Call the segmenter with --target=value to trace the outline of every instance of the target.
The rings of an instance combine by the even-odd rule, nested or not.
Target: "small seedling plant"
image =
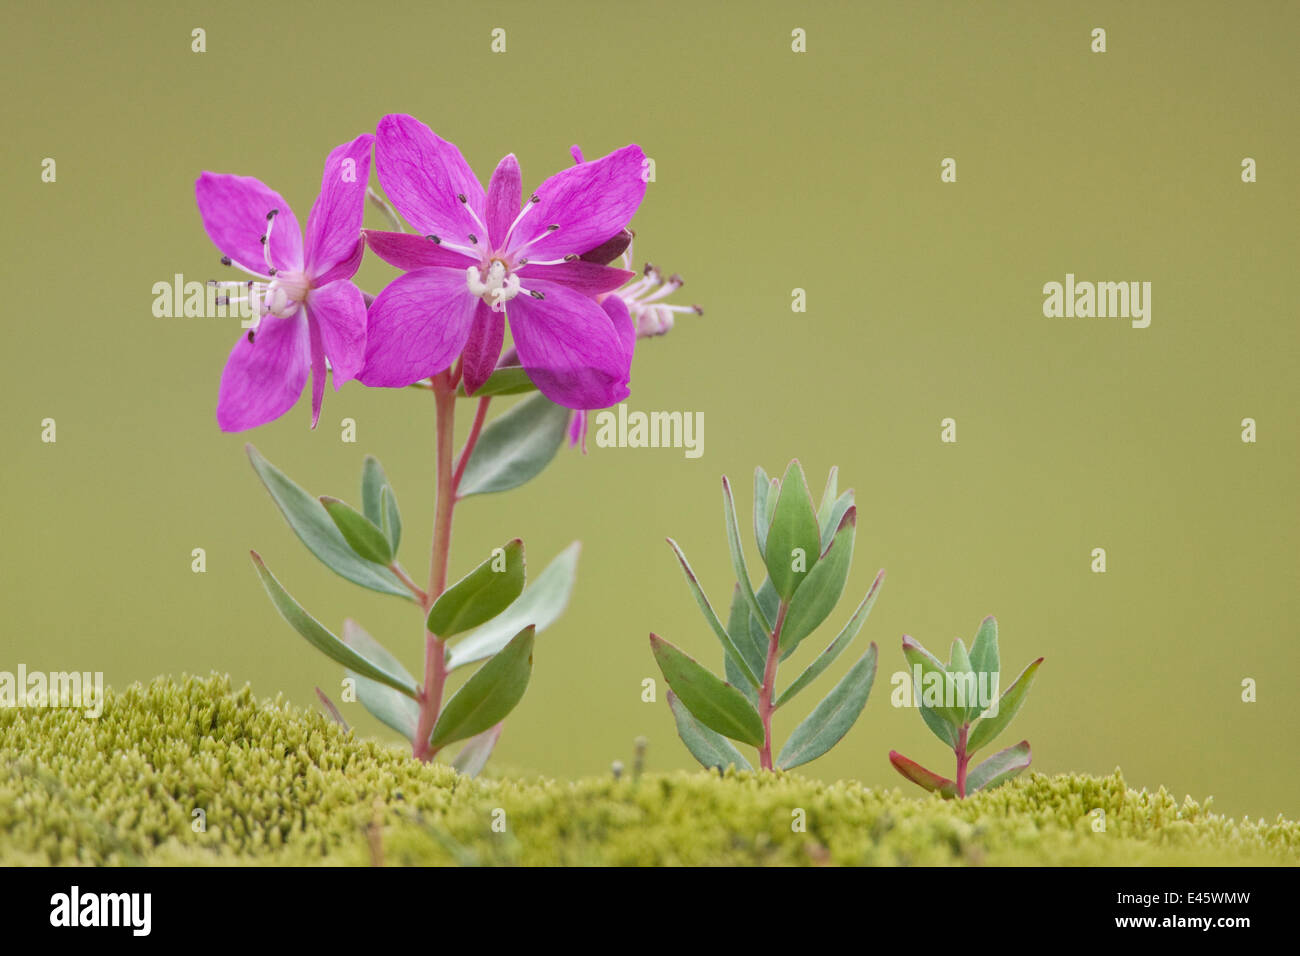
[[[915,703],[928,728],[953,751],[957,762],[954,780],[933,772],[894,750],[889,753],[890,762],[906,779],[946,798],[964,798],[977,791],[992,789],[1022,773],[1031,763],[1030,743],[1024,739],[971,767],[972,756],[995,739],[1021,709],[1043,657],[1031,662],[1008,689],[998,696],[1000,671],[997,620],[991,615],[983,620],[968,652],[960,638],[955,639],[946,665],[910,636],[903,636],[902,649],[911,670]]]
[[[671,538],[667,540],[681,566],[694,599],[723,650],[725,680],[657,634],[650,634],[651,651],[670,688],[667,697],[681,740],[701,764],[709,768],[754,769],[732,741],[756,747],[760,770],[791,769],[820,757],[844,737],[864,709],[876,674],[877,650],[874,642],[794,731],[773,758],[772,715],[810,685],[851,645],[872,609],[885,572],[880,571],[857,609],[829,645],[788,685],[778,690],[778,668],[830,615],[844,591],[853,555],[857,514],[852,489],[838,495],[836,469],[832,467],[819,507],[814,505],[801,465],[792,460],[781,480],[770,479],[761,467],[755,471],[753,529],[767,576],[755,590],[748,570],[731,487],[725,475],[722,480],[724,522],[736,581],[725,626],[715,612],[680,546]]]

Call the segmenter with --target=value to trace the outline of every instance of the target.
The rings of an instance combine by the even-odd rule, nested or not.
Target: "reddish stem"
[[[776,623],[770,636],[762,684],[759,691],[758,711],[764,730],[764,741],[760,754],[760,769],[773,770],[771,719],[776,707],[773,701],[776,676],[779,663],[779,640],[788,608],[788,602],[783,599],[779,606]]]
[[[425,591],[418,586],[404,569],[395,561],[388,566],[388,567],[408,589],[421,605],[425,607],[427,600],[427,595]]]
[[[453,490],[458,489],[471,454],[478,440],[484,424],[491,396],[483,396],[479,401],[470,431],[457,463],[453,480]]]
[[[446,588],[452,525],[455,502],[455,489],[452,463],[456,398],[453,377],[443,373],[433,378],[436,407],[436,498],[429,585],[421,604],[424,618],[435,601]],[[429,739],[440,711],[447,673],[445,663],[445,641],[425,629],[425,675],[420,700],[420,713],[413,745],[413,755],[423,761],[430,761],[438,750],[430,746]]]
[[[966,795],[966,784],[967,772],[970,756],[967,750],[967,742],[970,723],[963,723],[960,729],[957,743],[954,749],[957,759],[957,766],[956,781],[958,797],[964,799]]]

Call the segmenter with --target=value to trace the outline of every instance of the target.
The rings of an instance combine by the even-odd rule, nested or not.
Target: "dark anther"
[[[559,224],[552,224],[547,226],[547,231],[550,232],[556,231],[560,228]]]
[[[439,244],[442,242],[438,236],[430,234],[426,237],[435,244]]]
[[[232,262],[231,258],[223,255],[220,261],[223,266],[231,266]]]
[[[254,330],[249,329],[247,336],[247,340],[250,344],[254,344]]]
[[[277,274],[277,270],[275,268],[271,268],[267,271],[269,276],[274,276]]]
[[[479,243],[477,237],[473,234],[469,234],[468,237],[471,243],[475,244]]]
[[[534,290],[530,290],[529,293],[532,297],[539,300],[543,300],[546,296],[542,293]]]
[[[268,212],[266,217],[268,221],[274,218],[278,214],[279,210],[278,209],[273,209],[269,212]]]
[[[534,194],[529,197],[529,202],[535,204],[540,202],[540,198],[535,194]]]
[[[569,262],[575,261],[581,258],[576,254],[569,254],[564,257],[564,261]]]
[[[458,200],[463,204],[467,204],[467,197],[462,193],[457,195]]]
[[[267,240],[267,237],[264,233],[260,238],[260,240],[259,240],[261,244],[265,245]]]

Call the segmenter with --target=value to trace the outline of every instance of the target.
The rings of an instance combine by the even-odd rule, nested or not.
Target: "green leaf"
[[[1040,657],[1028,665],[1015,681],[1001,696],[998,701],[996,714],[985,716],[974,723],[968,739],[968,751],[972,752],[989,743],[1007,726],[1022,706],[1039,667],[1044,659]]]
[[[868,649],[832,690],[796,728],[781,750],[776,763],[780,768],[788,770],[811,761],[824,754],[843,738],[861,713],[867,701],[876,673],[877,648],[873,641]]]
[[[699,722],[675,694],[670,689],[667,693],[667,700],[675,721],[679,736],[690,752],[705,768],[721,770],[733,765],[740,770],[752,770],[751,765],[729,740]]]
[[[504,719],[523,697],[531,674],[535,629],[531,624],[522,630],[480,668],[457,692],[445,706],[435,725],[430,742],[435,747],[478,735]]]
[[[843,516],[854,504],[854,492],[850,489],[844,493],[832,503],[824,517],[819,515],[819,524],[820,546],[823,551],[829,546]]]
[[[441,594],[431,608],[426,621],[429,632],[443,638],[456,635],[485,623],[509,607],[523,592],[525,580],[525,554],[522,540],[517,538],[509,542],[476,568]]]
[[[772,618],[764,614],[753,589],[746,565],[733,498],[728,479],[724,475],[722,480],[724,503],[724,516],[733,568],[743,595],[751,609],[751,613],[770,631],[772,624]]]
[[[760,553],[764,550],[765,543],[768,530],[768,499],[771,488],[771,480],[763,468],[760,466],[755,468],[753,517],[755,536]]]
[[[421,707],[415,700],[382,683],[348,669],[344,674],[354,680],[358,699],[369,713],[387,726],[401,734],[409,741],[413,741],[416,735]],[[383,669],[415,686],[417,681],[382,645],[351,619],[345,619],[342,631],[342,641],[361,655]]]
[[[738,584],[734,584],[727,625],[728,633],[745,658],[751,672],[756,675],[764,673],[766,665],[767,639],[756,640],[750,626],[752,616]],[[752,704],[757,705],[756,689],[743,679],[739,667],[727,658],[726,679],[738,686]]]
[[[810,494],[800,464],[795,460],[789,464],[782,482],[764,551],[764,562],[778,595],[787,600],[791,598],[815,563],[820,553],[820,536]],[[802,570],[794,570],[796,561],[802,564]]]
[[[395,554],[399,548],[401,536],[401,523],[395,495],[379,460],[373,456],[367,456],[363,463],[362,484],[362,512],[375,525],[382,529],[391,546],[391,550]]]
[[[358,673],[394,688],[413,698],[419,697],[413,681],[390,672],[358,653],[325,628],[293,599],[269,570],[257,552],[250,552],[256,570],[270,598],[282,617],[310,643],[333,660]]]
[[[826,485],[819,505],[817,514],[819,529],[824,529],[829,521],[838,495],[838,467],[833,465],[829,471]]]
[[[671,688],[696,718],[707,727],[725,736],[760,747],[764,740],[763,724],[758,714],[738,689],[717,677],[673,645],[652,633],[650,639],[653,653],[659,666]]]
[[[740,648],[723,626],[712,608],[683,552],[672,538],[667,538],[668,542],[678,559],[697,604],[711,627],[723,646],[725,654],[739,665],[742,674],[756,689],[760,684],[760,680],[751,669]]]
[[[393,559],[390,543],[384,532],[361,513],[340,500],[332,497],[320,497],[320,501],[352,550],[366,560],[385,566],[389,565]]]
[[[464,635],[448,653],[446,665],[449,671],[494,655],[523,627],[531,624],[539,634],[557,620],[567,604],[572,591],[580,548],[580,542],[573,542],[545,568],[515,602],[499,615]]]
[[[328,567],[347,580],[378,592],[396,595],[412,600],[412,595],[392,571],[360,557],[353,551],[322,504],[292,481],[261,455],[250,443],[246,449],[253,467],[294,532],[309,550]]]
[[[984,619],[972,643],[969,657],[971,669],[977,673],[998,674],[1000,669],[997,626],[996,619],[990,615]]]
[[[783,652],[789,652],[821,624],[834,608],[843,593],[852,558],[856,528],[856,509],[851,509],[845,514],[830,546],[812,568],[790,602],[780,637],[780,646]]]
[[[473,393],[476,398],[491,396],[503,396],[520,394],[536,390],[536,386],[522,366],[506,366],[497,368],[487,380]],[[459,392],[462,397],[467,395],[463,381]]]
[[[980,697],[979,676],[971,667],[971,662],[964,645],[960,639],[955,639],[950,651],[950,656],[947,670],[954,683],[955,693],[961,695],[953,699],[964,702],[964,707],[955,708],[961,711],[963,723],[971,721],[979,715],[983,708],[982,700],[989,699]]]
[[[505,491],[522,485],[540,473],[552,459],[565,440],[571,410],[555,404],[543,395],[539,394],[517,404],[487,426],[482,432],[466,466],[457,490],[458,497]]]
[[[968,793],[992,789],[1020,774],[1031,765],[1031,750],[1027,739],[1022,741],[993,755],[972,769],[967,776],[966,787]]]
[[[874,605],[879,587],[884,577],[883,568],[877,575],[869,591],[848,622],[834,640],[799,676],[776,700],[776,706],[780,706],[792,698],[824,672],[853,640],[859,632]]]
[[[452,762],[452,766],[459,772],[472,778],[477,776],[486,764],[503,730],[503,723],[498,723],[492,727],[469,739]]]
[[[907,779],[921,786],[928,791],[938,793],[947,798],[956,797],[957,789],[955,782],[932,772],[895,751],[891,750],[889,754],[890,761],[897,771]]]
[[[947,723],[954,732],[964,721],[964,709],[945,705],[952,686],[946,668],[936,657],[909,636],[905,635],[902,644],[905,657],[913,669],[919,666],[921,670],[922,682],[919,686],[914,682],[914,689],[918,704],[923,713],[929,709],[940,721]],[[926,684],[933,684],[931,675],[937,673],[945,703],[938,706],[931,706],[924,703]],[[936,732],[942,739],[949,739]],[[955,740],[955,732],[950,737]]]

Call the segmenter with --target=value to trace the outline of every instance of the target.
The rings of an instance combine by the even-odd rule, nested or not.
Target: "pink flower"
[[[258,306],[257,325],[240,338],[230,354],[220,383],[217,418],[222,431],[242,431],[267,423],[288,411],[301,396],[310,369],[312,376],[312,428],[319,420],[328,358],[336,390],[358,374],[365,359],[366,311],[362,294],[350,280],[358,268],[365,245],[360,233],[374,136],[366,134],[335,148],[326,160],[320,193],[310,212],[305,239],[287,201],[255,178],[204,172],[195,183],[195,194],[206,232],[223,254],[222,261],[253,276],[253,281],[219,283],[248,288],[248,300]]]
[[[513,154],[501,159],[485,192],[457,148],[408,115],[388,115],[378,125],[376,151],[377,172],[388,198],[421,235],[367,231],[367,244],[384,260],[406,271],[379,294],[370,307],[365,365],[359,380],[370,386],[402,387],[446,370],[461,355],[465,389],[472,394],[491,374],[501,353],[507,316],[520,361],[538,388],[556,403],[573,408],[604,408],[627,397],[631,358],[630,339],[595,298],[622,285],[632,274],[581,257],[620,236],[644,197],[643,152],[632,144],[592,162],[580,163],[549,178],[524,201],[519,166]]]

